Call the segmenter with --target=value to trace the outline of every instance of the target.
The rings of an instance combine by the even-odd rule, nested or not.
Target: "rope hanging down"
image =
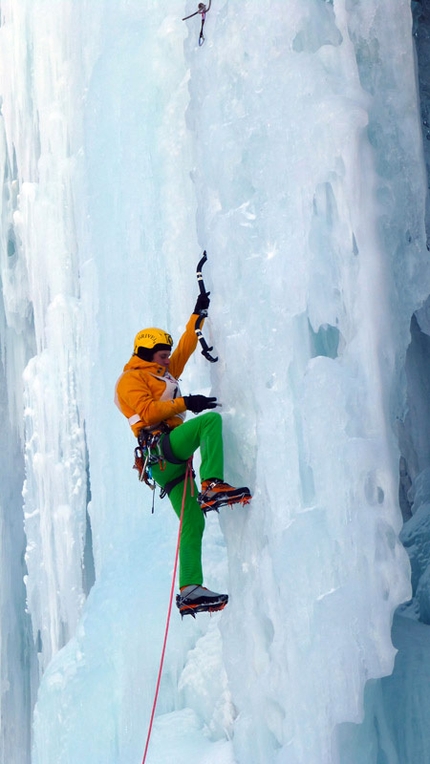
[[[214,357],[209,354],[214,348],[208,346],[201,332],[200,327],[204,319],[208,314],[208,310],[203,310],[196,321],[195,326],[195,331],[202,348],[202,353],[207,360],[213,363],[217,361],[219,357]],[[207,294],[203,279],[202,270],[203,266],[207,260],[207,252],[205,250],[197,266],[197,278],[201,295],[202,294]]]
[[[142,764],[145,764],[151,735],[160,686],[163,668],[171,616],[179,554],[181,536],[186,495],[188,481],[190,480],[191,490],[193,486],[192,479],[193,481],[192,456],[188,461],[185,475],[181,509],[174,565],[168,610],[167,614],[164,638],[159,667],[153,704],[152,708]]]

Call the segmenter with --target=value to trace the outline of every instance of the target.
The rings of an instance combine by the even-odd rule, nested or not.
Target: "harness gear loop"
[[[139,481],[145,483],[154,493],[157,486],[156,481],[152,478],[151,465],[158,463],[160,470],[165,470],[165,460],[160,450],[159,441],[167,426],[163,424],[162,431],[148,431],[144,429],[140,430],[138,437],[139,446],[134,449],[135,460],[133,468],[137,470]],[[155,493],[152,502],[152,513],[154,513]]]
[[[138,471],[139,481],[144,482],[154,493],[157,486],[157,484],[151,473],[151,466],[157,464],[162,472],[165,468],[166,461],[172,464],[179,465],[184,464],[184,472],[161,487],[159,496],[162,499],[167,495],[179,484],[184,481],[186,474],[189,460],[185,460],[178,459],[174,454],[169,439],[170,429],[166,424],[161,423],[161,430],[151,431],[143,429],[139,432],[138,437],[139,446],[135,448],[135,463],[133,468]],[[152,503],[152,513],[154,513],[155,492]],[[191,465],[191,473],[194,480],[195,473]],[[192,493],[195,487],[192,484]]]
[[[210,355],[210,351],[212,351],[214,347],[209,347],[201,332],[200,328],[203,321],[208,315],[208,310],[202,310],[195,323],[195,332],[202,348],[202,353],[207,360],[213,363],[218,361],[218,357],[214,357]],[[204,250],[203,255],[197,266],[197,278],[201,295],[202,294],[207,294],[203,278],[202,271],[203,266],[208,259],[206,250]]]
[[[145,482],[149,487],[153,489],[149,481],[150,476],[149,473],[148,465],[150,461],[149,452],[150,451],[144,452],[141,447],[136,447],[134,451],[135,459],[133,469],[136,469],[138,473],[138,478],[140,482]]]

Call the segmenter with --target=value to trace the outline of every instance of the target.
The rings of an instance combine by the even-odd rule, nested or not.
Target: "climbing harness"
[[[165,461],[160,449],[160,441],[161,437],[169,428],[162,422],[156,432],[143,429],[138,433],[138,441],[139,445],[134,449],[134,455],[135,459],[133,467],[138,473],[139,481],[144,482],[153,491],[152,508],[152,513],[154,513],[155,499],[155,491],[157,484],[153,478],[151,468],[153,464],[158,464],[162,471],[165,467]]]
[[[135,449],[135,463],[133,468],[137,470],[140,482],[145,482],[153,491],[155,488],[155,483],[151,483],[152,477],[150,470],[151,465],[158,463],[161,469],[164,470],[164,460],[162,457],[159,444],[161,436],[166,431],[163,422],[157,431],[150,431],[143,429],[138,433],[138,441],[139,445]]]
[[[218,357],[214,357],[209,354],[214,348],[208,346],[201,332],[200,327],[205,317],[207,317],[208,313],[207,309],[201,312],[195,323],[195,331],[202,348],[202,355],[209,361],[213,363],[218,361]],[[207,294],[202,273],[202,269],[208,258],[206,250],[204,250],[203,255],[197,266],[197,279],[201,295],[202,294]]]
[[[151,735],[160,686],[164,662],[173,601],[180,545],[188,480],[193,490],[193,481],[192,456],[186,463],[186,469],[184,477],[184,485],[181,508],[177,541],[172,579],[165,631],[155,692],[148,730],[142,763],[145,764]]]
[[[155,491],[157,484],[152,475],[151,467],[157,463],[161,471],[164,471],[166,461],[173,464],[184,464],[184,472],[161,487],[159,496],[161,500],[167,495],[178,485],[185,479],[188,461],[179,459],[174,454],[169,439],[170,429],[165,423],[160,423],[155,431],[150,431],[143,429],[138,434],[138,445],[134,450],[135,462],[132,468],[138,470],[138,476],[140,481],[145,483],[153,492],[152,511],[154,514],[155,495]],[[192,477],[196,476],[192,469]]]
[[[135,459],[133,467],[138,473],[139,481],[144,482],[153,492],[151,513],[154,514],[155,504],[155,490],[157,486],[156,482],[153,478],[151,468],[154,464],[158,464],[161,470],[165,470],[165,460],[160,448],[161,436],[170,429],[162,422],[156,432],[143,429],[138,433],[138,441],[139,445],[135,448],[134,453]],[[161,488],[160,493],[160,498],[167,494]]]

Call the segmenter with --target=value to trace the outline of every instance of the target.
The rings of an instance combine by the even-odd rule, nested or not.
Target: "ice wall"
[[[183,392],[213,391],[223,403],[228,480],[249,482],[255,495],[251,507],[208,518],[204,562],[208,586],[229,590],[230,606],[221,616],[183,623],[174,615],[149,762],[196,761],[228,764],[344,762],[335,725],[361,720],[365,681],[391,673],[395,651],[390,636],[393,611],[410,593],[409,561],[399,541],[397,421],[404,415],[406,395],[404,364],[411,316],[430,292],[424,225],[425,184],[408,3],[344,1],[302,0],[283,2],[214,2],[205,24],[206,43],[198,47],[199,20],[180,21],[195,8],[189,1],[178,9],[165,1],[78,2],[3,2],[0,46],[6,163],[13,168],[13,194],[6,208],[14,261],[3,246],[2,275],[6,322],[31,350],[5,367],[17,388],[24,363],[24,433],[19,401],[10,409],[25,444],[25,516],[28,608],[42,676],[35,715],[33,764],[131,762],[141,760],[158,667],[173,557],[177,521],[165,500],[151,517],[151,499],[131,472],[133,439],[112,403],[113,385],[132,349],[133,335],[144,325],[161,325],[177,340],[197,296],[194,268],[203,247],[208,250],[211,320],[205,328],[221,360],[213,368],[196,356],[181,382]]]
[[[82,86],[85,76],[86,52],[80,37],[85,11],[68,4],[53,12],[49,3],[3,5],[4,21],[2,32],[3,75],[10,72],[2,84],[9,158],[13,156],[16,165],[15,186],[16,207],[13,211],[13,232],[16,244],[16,265],[5,290],[7,301],[18,303],[8,312],[13,316],[31,311],[36,349],[24,372],[24,410],[26,477],[24,488],[25,529],[27,536],[27,595],[35,639],[39,646],[41,671],[76,628],[86,589],[83,567],[87,503],[90,492],[82,400],[86,358],[80,278],[86,252],[84,244],[86,214],[82,207],[84,183],[82,176],[82,114],[79,105],[84,93]]]
[[[430,150],[428,142],[430,138],[430,99],[429,84],[430,44],[429,28],[430,16],[430,6],[428,0],[412,0],[411,5],[413,13],[414,23],[413,32],[416,46],[417,58],[417,74],[420,97],[420,108],[424,145],[424,153],[427,173],[427,177],[430,177]],[[426,205],[426,227],[427,233],[430,229],[430,202],[427,194]]]
[[[29,762],[31,743],[31,718],[39,677],[51,658],[75,631],[85,594],[83,563],[84,534],[88,485],[80,374],[83,370],[78,249],[85,223],[79,165],[82,140],[79,136],[81,88],[84,53],[79,47],[72,66],[73,30],[83,27],[80,12],[67,3],[53,13],[50,3],[2,3],[0,32],[1,164],[3,171],[0,254],[2,291],[1,320],[2,374],[1,492],[2,526],[1,662],[2,677],[2,762]]]
[[[12,419],[11,404],[14,396],[13,379],[7,379],[6,366],[10,374],[14,356],[22,361],[19,336],[6,326],[3,301],[0,299],[0,317],[2,348],[0,367],[0,411],[2,424],[0,438],[0,571],[2,582],[0,604],[1,637],[0,641],[1,689],[1,711],[2,725],[0,743],[0,761],[5,762],[17,761],[27,764],[30,760],[31,739],[30,735],[31,711],[36,697],[37,677],[30,618],[26,610],[26,595],[24,583],[25,567],[23,563],[25,541],[22,519],[22,487],[24,476],[24,464],[21,439],[17,430],[17,421]]]
[[[407,388],[405,411],[399,422],[399,443],[401,451],[401,467],[400,502],[405,522],[400,537],[410,557],[411,567],[412,599],[398,609],[393,626],[393,643],[398,650],[392,675],[369,684],[365,691],[364,718],[362,725],[342,725],[339,729],[338,743],[343,756],[352,764],[388,761],[392,764],[426,761],[430,755],[430,745],[425,722],[430,712],[428,695],[430,600],[429,575],[430,565],[429,526],[430,508],[428,410],[429,391],[430,347],[429,298],[411,318],[411,341],[406,354],[405,373]],[[430,57],[429,36],[430,6],[428,2],[413,2],[414,20],[414,35],[417,51],[417,74],[427,176],[429,171],[429,107],[428,74]],[[428,197],[427,195],[426,212],[427,249],[429,238]]]
[[[239,250],[242,236],[253,246],[251,230],[268,259],[251,299],[258,307],[247,322],[270,355],[280,352],[288,370],[287,380],[278,372],[269,380],[270,359],[258,344],[252,347],[252,367],[260,384],[257,410],[257,479],[266,513],[250,516],[258,529],[237,548],[230,546],[231,586],[239,602],[247,598],[240,639],[246,660],[235,661],[237,626],[231,611],[225,615],[226,651],[241,711],[234,727],[247,761],[263,761],[263,751],[278,750],[279,761],[336,760],[321,726],[331,729],[345,715],[360,717],[362,679],[390,670],[390,638],[378,620],[395,597],[387,547],[397,548],[387,507],[396,504],[396,459],[391,440],[396,418],[402,416],[404,401],[400,371],[408,338],[410,311],[418,294],[426,297],[429,279],[425,269],[414,272],[420,250],[424,264],[423,204],[425,191],[415,97],[409,102],[414,77],[410,11],[405,3],[402,23],[388,6],[314,4],[287,24],[296,23],[290,52],[267,68],[246,55],[249,40],[263,25],[267,48],[273,52],[273,36],[288,40],[288,29],[270,26],[269,14],[255,23],[253,8],[243,35],[244,12],[235,18],[225,14],[223,46],[210,47],[211,66],[191,77],[192,94],[200,101],[196,114],[203,211],[215,209],[213,227],[217,250],[230,245]],[[214,93],[206,76],[227,48],[229,55],[229,85],[236,98],[225,107],[227,87]],[[244,228],[224,210],[226,186],[241,214],[251,213]],[[214,142],[224,162],[213,167],[208,181],[204,159]],[[416,174],[408,192],[405,177],[416,148]],[[410,196],[422,201],[405,223],[404,213]],[[265,301],[280,308],[264,325]],[[203,124],[205,108],[220,117],[211,131],[210,120]],[[362,650],[367,654],[364,665],[355,659]],[[224,182],[234,166],[234,184]],[[334,679],[331,666],[345,667]],[[284,260],[277,271],[278,245]],[[297,463],[288,447],[295,441]],[[255,129],[254,114],[265,114]],[[398,62],[391,59],[393,49],[401,56]],[[240,273],[254,265],[244,261]],[[279,423],[274,433],[267,420]],[[227,517],[231,534],[235,519]],[[233,303],[233,280],[228,304]],[[306,288],[295,288],[295,278]],[[295,615],[285,624],[285,613]]]
[[[30,763],[32,709],[36,698],[37,684],[36,652],[34,648],[30,618],[26,608],[26,592],[24,582],[26,570],[24,559],[26,543],[23,526],[22,491],[24,476],[23,432],[23,393],[21,379],[26,363],[35,350],[31,305],[23,298],[21,289],[16,289],[16,279],[22,280],[22,268],[19,262],[18,246],[13,217],[17,204],[17,192],[16,165],[14,153],[8,154],[4,119],[0,114],[0,160],[3,182],[0,198],[0,260],[1,264],[0,325],[0,412],[1,418],[0,441],[0,578],[2,583],[0,591],[0,625],[1,719],[0,758],[2,762],[19,761],[25,764]]]

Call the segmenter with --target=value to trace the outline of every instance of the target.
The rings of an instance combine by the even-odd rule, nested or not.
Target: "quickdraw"
[[[209,347],[200,329],[202,323],[208,314],[208,310],[203,310],[197,319],[195,325],[195,332],[201,345],[203,356],[209,361],[213,363],[218,361],[218,357],[211,356],[210,351],[212,351],[214,347]],[[207,294],[204,282],[202,272],[203,266],[207,260],[207,252],[205,250],[197,266],[197,278],[201,295],[202,294]]]
[[[152,456],[149,451],[145,451],[139,445],[134,451],[135,461],[132,469],[137,469],[139,481],[144,482],[153,490],[155,490],[156,485],[154,481],[151,483],[150,465],[159,462],[161,468],[161,460],[157,457]]]
[[[142,430],[138,436],[138,441],[139,445],[135,448],[134,453],[135,460],[132,468],[137,470],[139,481],[143,482],[154,492],[157,487],[157,485],[151,474],[151,466],[157,463],[162,471],[165,467],[165,458],[160,449],[159,443],[160,437],[165,433],[159,431],[153,433]],[[155,493],[153,493],[152,512],[154,514]]]
[[[189,19],[197,15],[201,14],[201,27],[200,31],[198,45],[202,46],[205,40],[203,32],[205,22],[206,18],[206,14],[210,9],[212,0],[208,0],[210,1],[207,7],[204,3],[199,3],[197,11],[187,16],[182,19],[184,21]]]

